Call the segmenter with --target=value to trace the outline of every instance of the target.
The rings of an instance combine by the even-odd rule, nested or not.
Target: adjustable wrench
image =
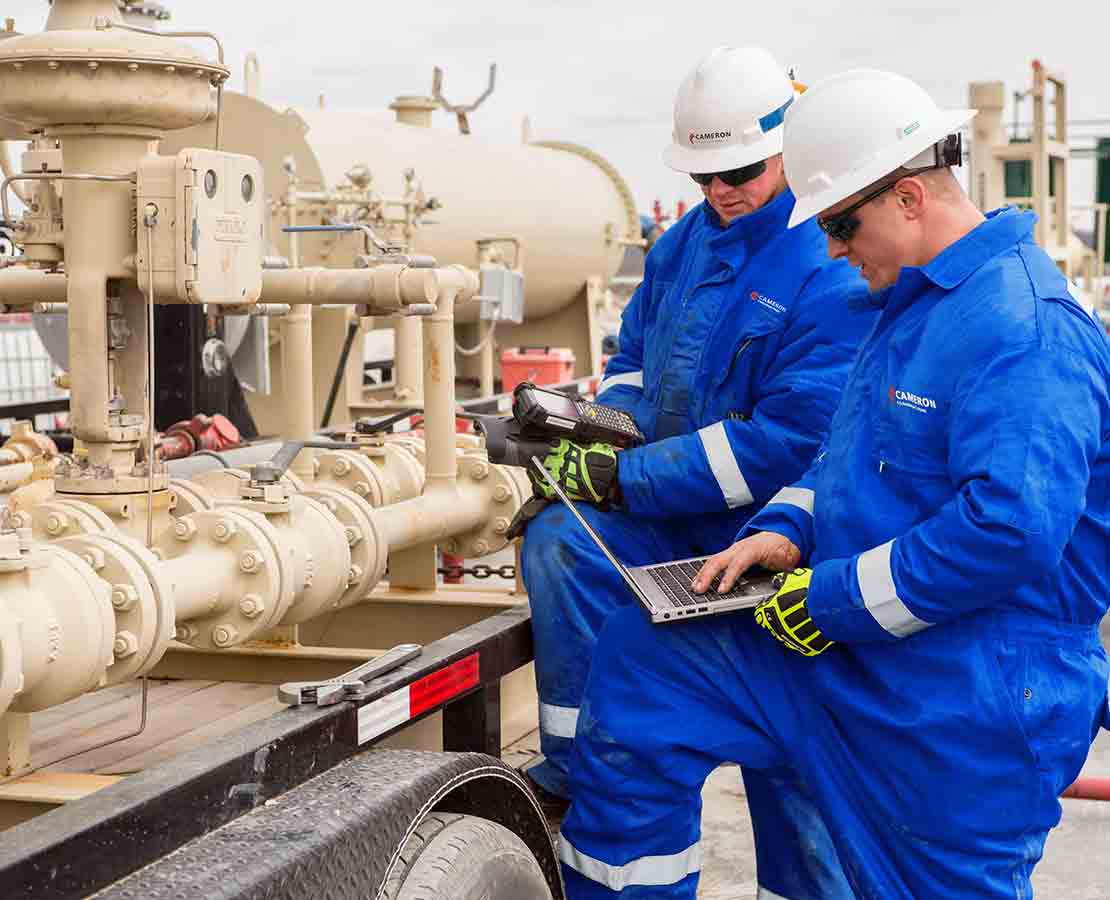
[[[399,667],[422,653],[422,646],[415,644],[403,644],[394,647],[378,657],[334,678],[319,681],[287,682],[278,687],[278,699],[288,705],[314,704],[318,706],[327,706],[349,699],[357,699],[371,681]]]

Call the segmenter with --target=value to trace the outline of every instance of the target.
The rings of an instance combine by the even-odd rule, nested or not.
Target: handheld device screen
[[[578,408],[574,400],[567,395],[533,388],[532,394],[538,404],[549,414],[573,420],[578,418]]]

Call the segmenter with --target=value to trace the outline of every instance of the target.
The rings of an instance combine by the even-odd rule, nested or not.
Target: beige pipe
[[[477,294],[480,286],[476,274],[460,266],[438,269],[440,293],[436,301],[436,311],[423,318],[425,441],[427,450],[425,486],[421,497],[377,509],[377,518],[385,533],[390,553],[471,530],[484,520],[488,501],[485,491],[471,482],[458,483],[455,430],[455,384],[454,309],[456,302],[469,300]]]
[[[333,304],[368,305],[384,313],[401,310],[409,305],[434,303],[438,292],[439,275],[449,270],[439,269],[415,269],[393,264],[367,269],[327,269],[323,268],[269,269],[263,271],[262,301],[317,305]]]
[[[33,462],[22,462],[0,466],[0,493],[7,493],[30,482],[33,476],[34,466]]]
[[[107,305],[106,276],[103,272],[76,267],[68,277],[67,293],[68,303],[68,336],[70,369],[72,373],[70,406],[72,430],[75,438],[89,445],[110,442],[108,410],[110,395],[109,361],[107,355]]]
[[[30,306],[40,303],[65,303],[67,296],[67,280],[64,274],[47,272],[18,265],[0,269],[0,306]]]
[[[305,304],[296,304],[282,320],[282,358],[284,386],[283,399],[285,423],[283,438],[287,440],[312,440],[315,431],[313,364],[312,306]],[[298,478],[310,480],[314,478],[314,451],[305,448],[297,456],[290,468]]]
[[[421,317],[396,315],[392,319],[394,334],[394,393],[396,398],[417,404],[422,403],[424,370]]]
[[[174,614],[176,622],[180,624],[191,619],[207,617],[216,612],[223,612],[231,607],[232,601],[225,595],[229,595],[229,581],[233,577],[222,559],[198,559],[196,555],[188,553],[181,556],[163,561],[159,564],[160,572],[174,587]]]
[[[6,141],[0,140],[0,170],[5,178],[11,177],[19,173],[14,168],[10,155],[9,146],[10,142]],[[28,182],[13,182],[10,186],[14,193],[24,205],[30,205],[30,196],[26,188],[22,186]]]
[[[135,253],[135,237],[131,230],[135,210],[132,186],[126,183],[73,181],[66,185],[66,232],[65,263],[67,274],[68,327],[70,367],[73,375],[71,386],[71,415],[73,435],[87,445],[92,462],[109,463],[105,445],[110,444],[108,406],[111,394],[107,341],[107,279],[129,277],[123,259]],[[150,140],[141,134],[71,133],[64,129],[63,144],[66,173],[120,175],[135,171],[139,159],[148,152]],[[128,397],[128,403],[136,413],[142,412],[141,397]],[[146,343],[142,333],[132,335],[131,343],[140,348]]]

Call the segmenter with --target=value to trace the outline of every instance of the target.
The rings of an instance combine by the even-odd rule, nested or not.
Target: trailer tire
[[[552,900],[552,894],[539,864],[523,840],[507,828],[487,819],[450,813],[432,813],[424,819],[407,840],[380,896],[384,900]]]

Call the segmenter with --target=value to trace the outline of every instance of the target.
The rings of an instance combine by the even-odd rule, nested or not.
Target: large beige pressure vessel
[[[230,92],[224,94],[223,149],[254,156],[263,162],[268,195],[278,200],[289,182],[282,161],[290,155],[295,161],[300,191],[336,188],[355,164],[365,163],[371,171],[375,193],[399,199],[404,189],[403,170],[413,167],[425,193],[443,205],[428,217],[435,221],[418,229],[413,250],[435,256],[439,263],[477,265],[476,238],[514,236],[524,241],[525,318],[544,318],[577,300],[590,275],[606,280],[615,273],[625,252],[625,241],[639,239],[639,221],[631,191],[616,170],[600,156],[576,144],[511,144],[398,122],[389,111],[352,111],[321,109],[277,110],[254,98]],[[354,236],[301,235],[299,241],[300,265],[350,265],[362,242]],[[211,140],[211,124],[173,135],[171,144],[164,141],[162,153]],[[289,252],[286,235],[270,234],[280,253]]]

